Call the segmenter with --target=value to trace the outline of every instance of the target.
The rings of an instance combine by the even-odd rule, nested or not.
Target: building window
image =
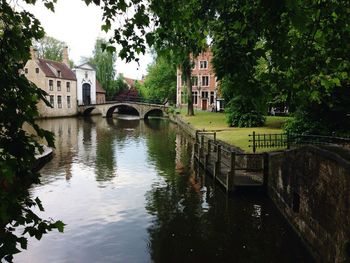
[[[70,92],[70,82],[67,82],[66,84],[67,92]]]
[[[53,91],[53,80],[49,80],[49,90],[52,91]]]
[[[57,81],[57,91],[61,91],[61,81]]]
[[[67,96],[67,107],[70,108],[71,108],[71,97],[69,96]]]
[[[210,93],[210,104],[213,104],[214,102],[214,93],[212,90]]]
[[[200,61],[200,69],[206,69],[208,66],[208,62],[206,61]]]
[[[202,98],[208,98],[208,92],[207,91],[203,91],[202,94]]]
[[[88,73],[89,72],[85,71],[85,79],[88,79]]]
[[[198,77],[196,76],[192,76],[192,86],[198,86]]]
[[[58,95],[57,98],[57,100],[58,108],[62,108],[62,96]]]
[[[25,74],[28,74],[28,68],[25,68]]]
[[[37,73],[39,73],[39,68],[36,68],[35,71]]]
[[[196,91],[194,92],[192,92],[192,98],[193,104],[197,104],[198,102],[198,92]]]
[[[202,86],[209,86],[209,76],[202,76],[202,84],[201,82]]]
[[[54,95],[50,95],[50,103],[53,108],[54,106]]]
[[[58,70],[57,73],[59,78],[60,76],[61,78],[61,71]]]

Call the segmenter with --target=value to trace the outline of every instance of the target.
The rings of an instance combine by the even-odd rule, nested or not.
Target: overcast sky
[[[88,6],[81,0],[59,0],[55,7],[55,14],[45,8],[40,0],[35,6],[23,4],[23,3],[18,5],[34,14],[37,19],[39,19],[47,35],[62,41],[66,42],[69,47],[69,55],[76,65],[81,62],[81,57],[90,57],[94,48],[95,41],[97,37],[102,37],[107,38],[107,35],[101,31],[102,17],[102,12],[99,7],[92,4]],[[137,63],[133,62],[127,64],[119,59],[117,60],[116,67],[117,73],[123,73],[125,77],[129,77],[137,79],[141,79],[141,75],[146,74],[146,66],[153,60],[149,54],[144,56],[140,56],[140,67]]]

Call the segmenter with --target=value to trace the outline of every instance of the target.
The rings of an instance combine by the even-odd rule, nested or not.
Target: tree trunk
[[[188,101],[187,114],[190,116],[194,116],[193,102],[192,97],[192,89],[191,72],[191,67],[188,67],[184,73],[186,74],[186,83],[187,89]]]

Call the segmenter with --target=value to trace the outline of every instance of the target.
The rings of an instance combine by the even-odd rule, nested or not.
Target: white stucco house
[[[77,97],[78,105],[81,105],[96,104],[96,71],[93,66],[88,63],[85,63],[81,65],[76,67],[75,67],[73,71],[74,71],[76,76],[77,82]]]

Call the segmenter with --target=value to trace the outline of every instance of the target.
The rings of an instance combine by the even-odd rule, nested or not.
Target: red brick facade
[[[213,110],[216,104],[217,94],[218,88],[215,74],[211,62],[213,55],[209,48],[208,50],[202,53],[193,61],[194,65],[191,75],[192,75],[192,96],[194,108],[204,110]],[[181,71],[179,68],[177,71],[177,106],[181,107],[187,103],[186,96],[186,87],[181,75]]]

